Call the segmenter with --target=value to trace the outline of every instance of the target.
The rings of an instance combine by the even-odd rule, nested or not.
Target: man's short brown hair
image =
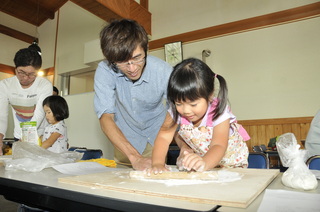
[[[118,20],[113,21],[108,25],[101,30],[100,35],[100,44],[103,54],[107,60],[110,64],[114,64],[116,62],[122,62],[130,60],[132,56],[134,50],[140,45],[147,54],[148,47],[148,37],[146,32],[144,28],[134,20],[126,19]]]

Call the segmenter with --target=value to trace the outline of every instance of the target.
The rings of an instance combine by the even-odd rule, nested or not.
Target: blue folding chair
[[[98,149],[88,149],[84,147],[71,147],[67,150],[70,151],[74,151],[82,153],[84,153],[82,158],[81,159],[81,160],[85,160],[96,159],[100,158],[104,155],[103,154],[102,150]]]
[[[250,152],[248,158],[248,168],[265,169],[269,169],[269,160],[265,153],[259,152]]]
[[[306,161],[306,163],[309,168],[309,169],[316,170],[320,170],[320,155],[316,155],[311,157]]]

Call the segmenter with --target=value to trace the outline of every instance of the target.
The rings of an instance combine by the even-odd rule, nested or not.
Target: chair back
[[[262,151],[261,146],[253,146],[253,151],[256,152],[263,152],[263,149]]]
[[[316,170],[320,170],[320,155],[316,155],[311,157],[306,161],[306,163],[309,169]]]
[[[269,169],[269,160],[265,153],[259,152],[250,152],[248,158],[248,168],[265,169]]]
[[[266,145],[262,144],[261,143],[260,147],[264,153],[265,151],[266,153],[267,149]]]
[[[98,149],[88,149],[84,147],[71,147],[67,150],[70,151],[74,151],[82,153],[84,153],[82,158],[81,159],[81,160],[85,160],[96,159],[100,158],[104,155],[103,154],[102,150]]]

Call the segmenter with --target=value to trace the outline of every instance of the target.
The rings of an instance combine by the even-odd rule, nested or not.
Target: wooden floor
[[[0,196],[0,211],[3,212],[17,212],[18,206],[20,204],[6,200],[1,194]]]

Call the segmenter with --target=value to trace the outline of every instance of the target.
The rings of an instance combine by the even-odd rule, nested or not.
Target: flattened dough
[[[162,174],[155,174],[151,173],[149,177],[146,172],[142,171],[130,171],[129,175],[131,179],[157,179],[161,180],[170,179],[188,179],[207,180],[217,180],[218,178],[218,172],[216,171],[196,172],[169,172],[171,171],[160,173]]]

